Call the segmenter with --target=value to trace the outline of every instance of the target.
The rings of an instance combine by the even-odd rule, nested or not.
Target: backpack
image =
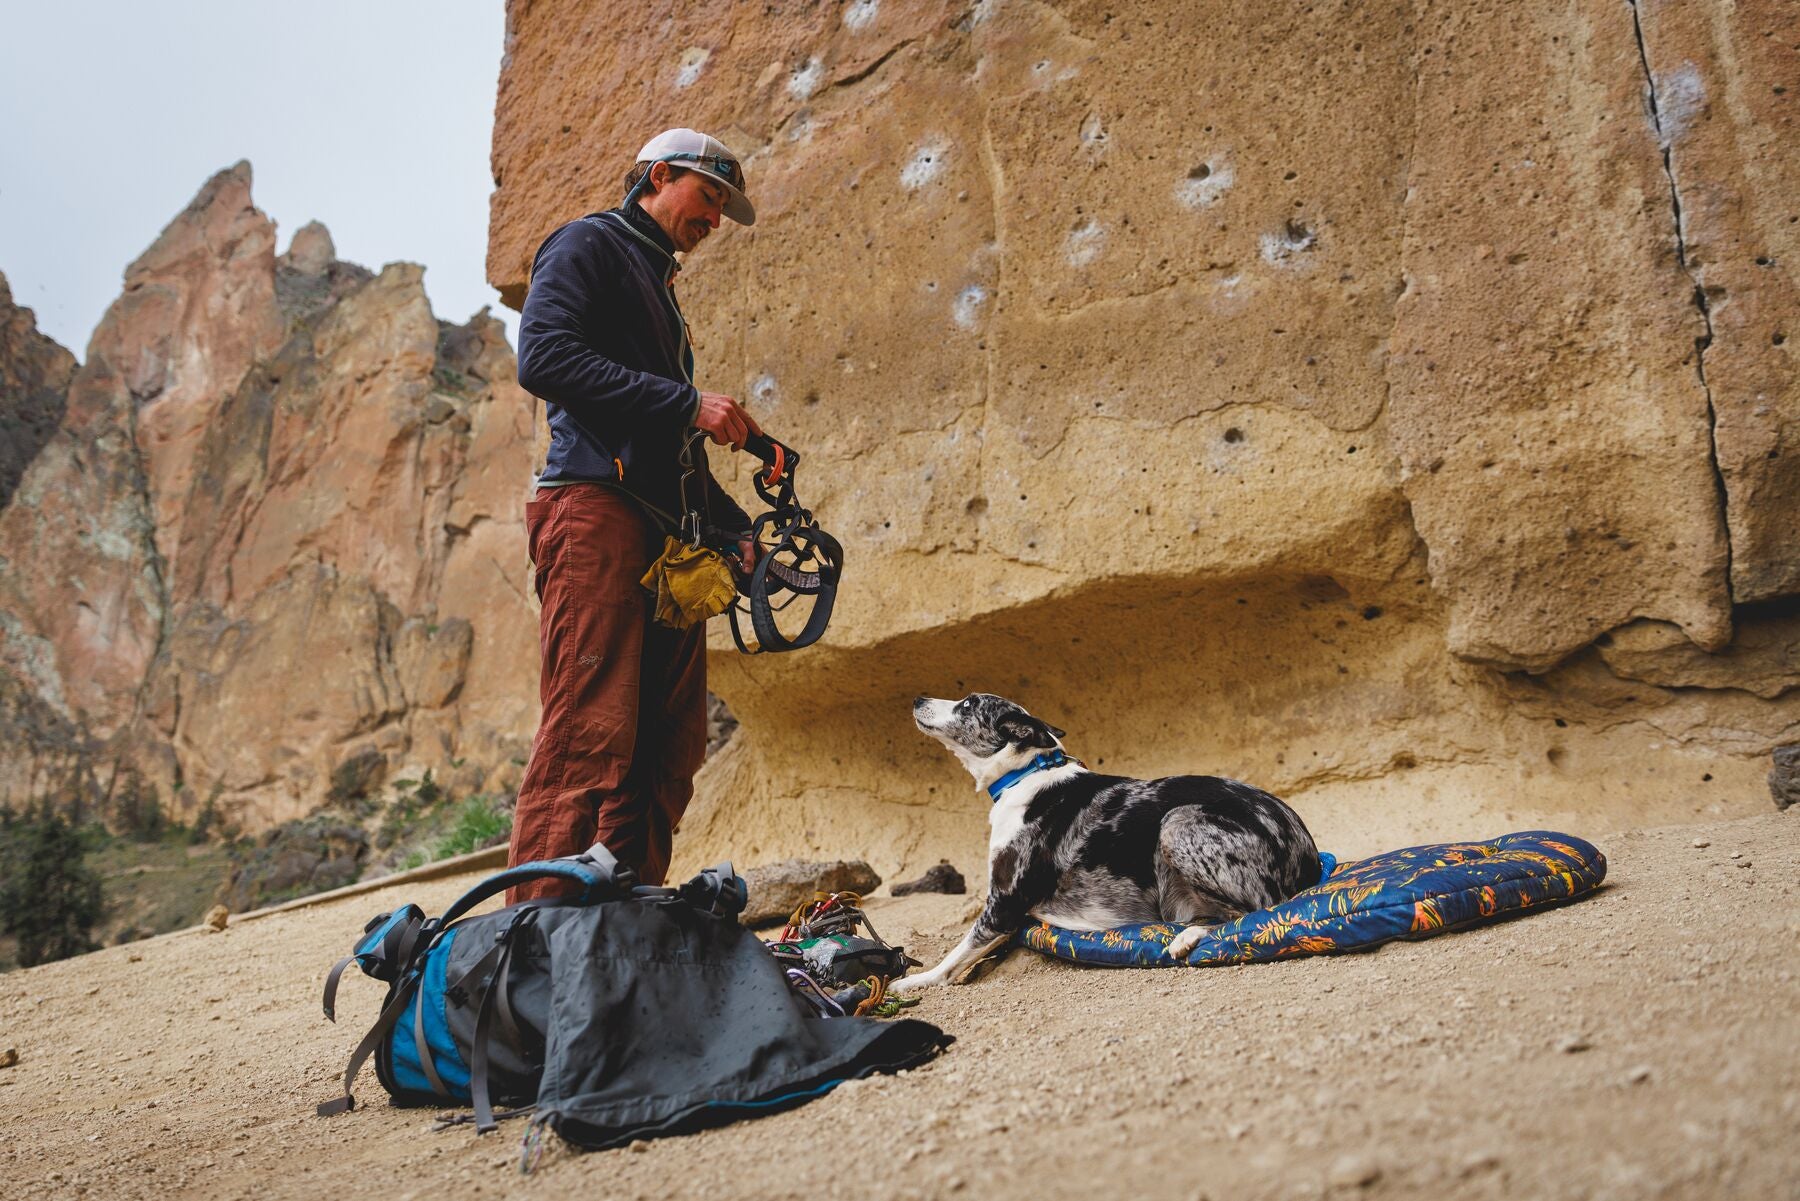
[[[600,844],[581,855],[521,865],[496,874],[469,890],[435,920],[410,904],[370,920],[356,946],[327,975],[323,1009],[333,1021],[338,981],[350,963],[390,986],[379,1017],[349,1058],[342,1095],[317,1107],[323,1117],[354,1109],[353,1082],[369,1057],[395,1105],[473,1105],[475,1129],[484,1134],[505,1118],[527,1113],[576,1144],[596,1149],[805,1100],[857,1075],[912,1066],[949,1044],[948,1036],[923,1021],[819,1020],[793,992],[769,948],[736,921],[748,898],[744,883],[727,862],[706,870],[678,888],[645,887]],[[577,887],[566,897],[529,901],[471,918],[470,909],[515,884],[557,877]]]

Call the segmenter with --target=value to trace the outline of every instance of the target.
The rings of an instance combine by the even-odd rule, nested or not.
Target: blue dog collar
[[[1320,851],[1318,855],[1322,869],[1319,884],[1328,882],[1336,869],[1338,861],[1336,857],[1330,853]]]
[[[1026,777],[1039,771],[1051,769],[1072,762],[1079,762],[1068,757],[1060,747],[1051,751],[1040,754],[1026,765],[1006,774],[988,786],[987,790],[993,802],[997,802],[1005,790]]]

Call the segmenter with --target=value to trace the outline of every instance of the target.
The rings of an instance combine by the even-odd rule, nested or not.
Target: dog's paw
[[[1202,939],[1209,933],[1212,927],[1198,926],[1187,926],[1169,943],[1165,953],[1170,958],[1185,960]]]
[[[923,974],[907,976],[891,982],[886,989],[889,994],[905,994],[918,992],[930,987],[937,982],[928,972]]]

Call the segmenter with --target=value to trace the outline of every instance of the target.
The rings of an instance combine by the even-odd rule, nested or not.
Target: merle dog
[[[1145,781],[1099,774],[1061,753],[1062,732],[1002,697],[977,693],[956,702],[921,697],[912,702],[915,724],[944,743],[992,797],[988,892],[982,912],[965,938],[934,969],[894,982],[897,992],[925,988],[956,977],[1035,916],[1068,929],[1089,930],[1160,921],[1188,926],[1169,944],[1168,955],[1183,959],[1211,927],[1286,899],[1320,881],[1321,863],[1311,836],[1299,816],[1278,798],[1241,782],[1210,776],[1184,776]]]

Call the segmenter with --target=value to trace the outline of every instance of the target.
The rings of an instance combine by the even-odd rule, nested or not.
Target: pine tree
[[[51,811],[46,803],[36,814],[0,815],[0,930],[18,939],[18,959],[21,966],[32,966],[97,949],[90,932],[105,911],[100,878],[85,862],[85,849],[79,830]]]

